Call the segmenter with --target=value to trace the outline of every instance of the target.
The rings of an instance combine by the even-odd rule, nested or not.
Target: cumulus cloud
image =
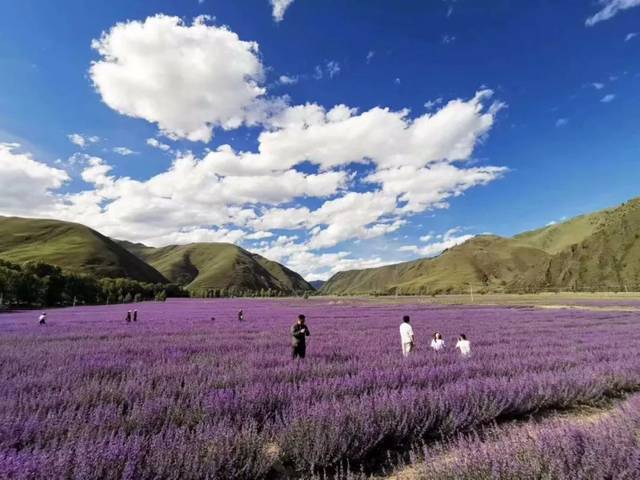
[[[120,22],[91,43],[101,57],[90,66],[90,76],[97,91],[109,107],[122,114],[156,123],[163,133],[171,137],[207,142],[211,139],[214,127],[235,128],[243,123],[255,100],[266,92],[260,85],[263,79],[263,67],[258,56],[258,45],[254,42],[243,41],[233,32],[224,27],[208,25],[205,17],[197,17],[190,26],[177,17],[157,15],[143,21]]]
[[[448,249],[465,242],[474,237],[474,235],[466,234],[460,234],[462,228],[458,227],[455,227],[442,234],[436,236],[428,235],[430,236],[421,237],[421,240],[428,241],[434,238],[436,240],[425,245],[408,245],[400,247],[400,251],[412,253],[422,257],[430,257],[438,255]]]
[[[77,133],[73,133],[66,136],[70,142],[80,147],[80,148],[84,148],[91,144],[96,143],[100,141],[100,137],[96,136],[92,136],[84,135]]]
[[[630,32],[632,33],[628,33],[625,37],[625,42],[627,42],[631,40],[640,34],[637,32]]]
[[[633,7],[640,6],[640,0],[600,0],[601,9],[596,13],[586,19],[585,24],[588,26],[592,26],[598,23],[612,18],[619,12]]]
[[[123,156],[127,156],[137,154],[138,152],[132,150],[126,147],[113,147],[113,152]]]
[[[3,214],[37,216],[40,209],[47,209],[53,200],[55,191],[63,186],[70,178],[64,170],[52,167],[36,160],[28,153],[20,153],[20,144],[12,143],[0,143],[0,210]]]
[[[275,22],[280,22],[284,19],[284,15],[289,6],[293,3],[294,0],[270,0],[272,7],[272,15]]]
[[[278,80],[278,83],[282,85],[290,85],[295,84],[298,82],[299,78],[296,76],[281,75]]]
[[[561,127],[564,126],[568,124],[568,119],[564,118],[558,118],[555,123],[556,128],[557,127]]]
[[[276,130],[263,132],[259,137],[261,153],[268,162],[291,165],[307,160],[326,169],[355,162],[360,163],[372,162],[381,168],[408,166],[422,167],[432,162],[444,160],[451,162],[468,158],[475,146],[493,125],[496,113],[505,105],[499,102],[486,103],[492,96],[491,90],[481,90],[472,98],[466,101],[461,99],[452,100],[436,113],[427,113],[414,119],[409,118],[409,110],[393,111],[387,108],[375,107],[358,115],[357,110],[343,105],[336,106],[328,111],[316,104],[309,104],[288,108],[271,120]]]
[[[612,101],[616,98],[616,95],[614,94],[606,94],[603,98],[602,96],[601,102],[606,103],[608,103]]]
[[[146,140],[146,144],[154,148],[156,148],[166,152],[170,150],[171,148],[170,146],[166,144],[161,142],[154,138],[149,138]]]
[[[467,161],[492,128],[504,104],[493,99],[491,90],[482,89],[467,98],[434,101],[420,114],[378,106],[362,111],[347,105],[324,106],[314,103],[289,106],[287,98],[270,99],[260,84],[264,70],[257,55],[258,45],[242,41],[226,28],[211,26],[202,18],[189,25],[174,17],[160,16],[117,24],[93,43],[102,58],[91,66],[90,75],[105,103],[119,112],[153,122],[169,137],[208,141],[215,127],[234,128],[244,124],[259,124],[262,129],[255,148],[245,152],[223,144],[200,155],[178,152],[156,138],[147,138],[147,145],[175,156],[169,168],[146,178],[127,178],[101,158],[79,153],[72,168],[84,183],[83,190],[70,193],[63,189],[70,176],[63,170],[53,169],[23,153],[22,164],[28,160],[40,165],[37,169],[24,168],[12,177],[29,192],[41,180],[33,205],[26,204],[20,212],[82,222],[114,237],[156,245],[197,241],[251,241],[266,257],[281,261],[313,279],[325,277],[342,269],[377,266],[394,260],[377,256],[354,257],[343,245],[400,231],[414,214],[447,207],[450,201],[471,188],[495,181],[507,171],[504,167],[472,165]],[[341,70],[338,62],[327,62],[319,67],[320,75],[330,78]],[[464,236],[455,232],[431,242],[442,247]],[[0,194],[0,213],[12,211]],[[417,245],[416,253],[426,254],[429,245]],[[34,182],[33,174],[45,171]]]

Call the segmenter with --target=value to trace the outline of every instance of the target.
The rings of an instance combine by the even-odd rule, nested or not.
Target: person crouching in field
[[[460,334],[458,341],[455,348],[459,349],[460,353],[463,357],[469,357],[471,354],[470,343],[467,339],[465,334]]]
[[[410,324],[410,318],[407,314],[403,318],[403,322],[400,326],[400,332],[402,348],[402,353],[404,357],[408,357],[414,347],[414,336],[412,328]]]
[[[437,333],[434,333],[433,338],[431,342],[431,348],[435,351],[439,351],[444,350],[445,344],[445,343],[442,336],[439,332],[435,332]]]
[[[305,315],[300,314],[296,323],[290,329],[292,337],[292,358],[299,358],[304,359],[306,354],[306,337],[310,335],[309,330],[305,323]]]
[[[47,316],[46,312],[42,312],[42,313],[39,317],[39,323],[40,325],[44,325],[46,324],[46,320]]]

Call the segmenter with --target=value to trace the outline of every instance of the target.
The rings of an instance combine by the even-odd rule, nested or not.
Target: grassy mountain
[[[171,281],[179,283],[194,291],[235,287],[241,289],[257,291],[262,289],[286,292],[313,290],[313,287],[298,274],[278,263],[252,253],[232,244],[224,243],[196,243],[185,245],[174,245],[157,248],[121,241],[119,243],[141,259],[153,266]]]
[[[640,290],[640,199],[635,199],[615,208],[580,216],[565,222],[507,238],[495,236],[479,236],[446,251],[437,257],[371,269],[340,272],[327,281],[320,291],[326,294],[389,293],[418,294],[467,291],[470,284],[481,291],[534,291],[546,289],[565,289]]]
[[[156,283],[164,283],[168,282],[158,271],[107,237],[83,225],[55,220],[31,219],[12,217],[0,217],[0,257],[17,263],[35,260],[57,265],[69,271],[93,274],[100,277],[126,277],[141,281]]]

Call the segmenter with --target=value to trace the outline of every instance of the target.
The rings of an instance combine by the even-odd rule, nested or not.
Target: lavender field
[[[496,421],[526,418],[529,414],[558,410],[619,397],[640,388],[640,316],[633,312],[518,308],[371,304],[357,301],[212,299],[135,304],[141,316],[136,324],[123,321],[128,305],[71,308],[50,311],[47,326],[37,326],[37,311],[0,314],[0,475],[4,478],[208,479],[254,479],[288,476],[332,475],[345,470],[372,472],[381,460],[415,444],[450,439]],[[298,313],[306,314],[310,332],[305,361],[291,361],[289,329]],[[419,347],[408,360],[401,357],[398,327],[403,313],[411,316]],[[464,331],[472,342],[472,356],[462,360],[452,348],[456,336]],[[442,332],[448,347],[437,354],[427,347],[434,330]],[[246,321],[238,322],[236,314],[243,307]]]

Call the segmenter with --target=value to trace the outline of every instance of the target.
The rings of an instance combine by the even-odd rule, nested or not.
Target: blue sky
[[[195,241],[232,241],[289,265],[310,279],[325,278],[338,270],[376,265],[432,255],[477,233],[510,235],[582,213],[615,205],[639,194],[640,112],[640,0],[620,0],[556,2],[471,1],[277,1],[285,15],[276,19],[270,0],[106,2],[5,0],[0,31],[0,214],[57,218],[82,222],[109,235],[157,245]]]

